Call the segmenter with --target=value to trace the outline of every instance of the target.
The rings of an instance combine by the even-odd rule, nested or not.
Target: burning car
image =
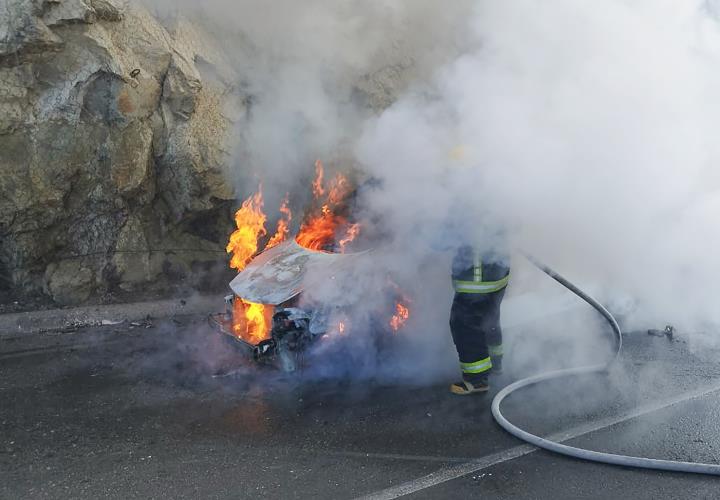
[[[230,237],[227,250],[232,256],[229,264],[240,272],[229,284],[233,294],[226,297],[225,311],[209,316],[210,324],[233,344],[248,353],[257,361],[277,364],[282,370],[290,372],[297,368],[299,355],[314,341],[332,332],[344,334],[346,326],[342,320],[343,314],[336,305],[303,300],[303,291],[309,287],[323,286],[320,281],[350,274],[358,261],[370,254],[369,250],[349,252],[349,248],[360,232],[361,225],[351,220],[348,214],[348,199],[352,191],[349,181],[341,174],[336,174],[326,186],[323,181],[324,169],[318,161],[312,188],[315,202],[305,216],[295,238],[288,239],[292,217],[287,195],[279,210],[281,214],[274,235],[267,239],[266,216],[263,210],[262,189],[245,200],[235,215],[236,229]],[[398,331],[409,317],[408,301],[392,290],[394,307],[383,325],[390,331]],[[263,251],[257,251],[264,240],[265,244]]]
[[[316,339],[328,333],[330,328],[329,321],[334,311],[332,306],[327,304],[301,305],[300,297],[305,286],[308,286],[308,271],[314,269],[322,271],[313,275],[332,279],[334,275],[347,272],[364,252],[350,254],[334,253],[310,250],[301,246],[294,240],[288,240],[261,253],[246,266],[230,284],[233,294],[226,297],[226,309],[224,313],[211,315],[210,320],[214,327],[251,353],[257,361],[278,361],[283,371],[294,371],[297,364],[297,355]],[[345,326],[340,322],[331,327],[341,329]]]

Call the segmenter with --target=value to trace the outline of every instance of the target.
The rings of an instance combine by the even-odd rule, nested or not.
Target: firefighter
[[[455,293],[450,315],[450,326],[452,337],[458,353],[462,374],[462,380],[451,385],[450,389],[453,394],[462,395],[485,392],[489,389],[488,376],[491,370],[498,374],[502,368],[503,349],[500,321],[500,307],[509,279],[509,256],[506,251],[495,249],[484,249],[477,246],[463,245],[456,251],[452,266],[452,276]]]

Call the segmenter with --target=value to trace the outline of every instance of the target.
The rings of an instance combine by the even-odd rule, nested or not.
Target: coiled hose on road
[[[517,381],[502,389],[493,399],[491,409],[495,421],[508,432],[518,438],[539,448],[567,456],[590,461],[623,466],[657,470],[703,474],[720,475],[720,465],[645,458],[593,451],[566,445],[537,436],[526,431],[509,422],[502,414],[500,408],[503,400],[519,389],[529,387],[545,381],[583,374],[607,372],[620,356],[622,345],[622,332],[616,320],[604,306],[553,270],[538,261],[531,256],[525,255],[535,266],[588,303],[602,315],[610,325],[616,337],[616,352],[612,359],[604,364],[551,371]]]

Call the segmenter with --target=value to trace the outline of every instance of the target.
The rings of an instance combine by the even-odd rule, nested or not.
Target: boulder
[[[42,19],[45,24],[50,27],[64,24],[77,23],[91,23],[96,21],[96,14],[95,10],[89,2],[85,0],[50,0],[44,2],[45,7],[42,12]]]
[[[94,274],[92,270],[84,265],[82,260],[76,259],[64,260],[57,263],[53,262],[47,268],[45,274],[45,290],[58,304],[69,305],[78,305],[88,300],[93,292],[94,288],[93,286]]]
[[[153,163],[152,150],[152,144],[153,132],[149,125],[141,121],[136,121],[108,139],[107,153],[112,160],[110,167],[110,176],[114,187],[121,196],[128,197],[137,197],[142,190],[146,191],[146,199],[150,200],[154,192],[154,184],[151,180]]]

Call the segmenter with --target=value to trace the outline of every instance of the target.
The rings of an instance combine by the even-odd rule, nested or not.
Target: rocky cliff
[[[389,106],[412,80],[427,74],[446,57],[433,33],[454,33],[455,17],[430,15],[432,30],[418,32],[412,8],[389,24],[384,20],[393,9],[374,10],[358,3],[355,17],[333,3],[316,3],[314,10],[288,0],[269,8],[281,21],[268,24],[262,3],[254,3],[257,13],[226,2],[205,3],[144,0],[155,9],[152,14],[136,0],[0,0],[0,305],[25,297],[51,298],[58,305],[141,297],[141,293],[157,294],[184,290],[223,289],[231,278],[224,246],[232,229],[232,212],[239,200],[232,186],[250,181],[254,190],[257,173],[280,180],[278,191],[292,190],[306,166],[309,173],[317,154],[335,154],[334,148],[360,129],[358,121]],[[447,6],[426,2],[424,6],[447,14]]]
[[[178,285],[196,289],[226,283],[225,241],[231,229],[231,212],[235,196],[222,169],[227,168],[230,119],[223,115],[225,94],[232,77],[220,51],[196,28],[180,19],[162,24],[144,9],[116,0],[4,0],[0,5],[0,287],[7,298],[46,293],[58,304],[74,304],[116,293],[155,290],[161,292]]]

